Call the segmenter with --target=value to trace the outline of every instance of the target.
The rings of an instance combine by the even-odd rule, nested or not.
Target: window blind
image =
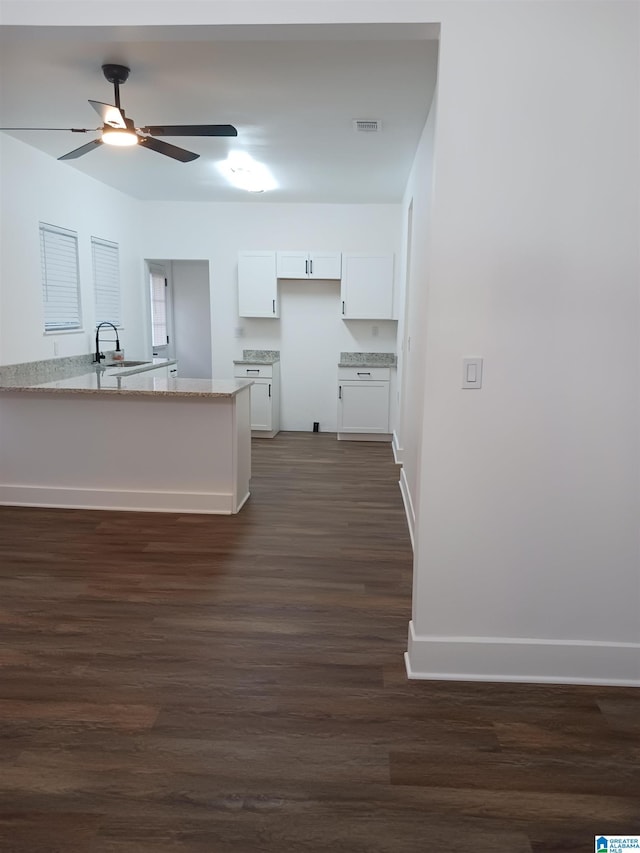
[[[119,248],[117,244],[93,237],[91,238],[94,284],[95,314],[96,325],[104,321],[108,321],[119,327],[121,323],[121,305],[119,259]]]
[[[57,331],[81,328],[81,310],[79,284],[77,233],[40,222],[40,242],[45,331]]]
[[[151,304],[152,324],[152,347],[166,346],[168,342],[167,311],[166,296],[166,287],[164,271],[158,272],[151,269],[150,274]]]

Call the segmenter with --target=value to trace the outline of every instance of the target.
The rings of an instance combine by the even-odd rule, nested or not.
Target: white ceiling
[[[168,142],[201,154],[200,159],[184,164],[142,148],[122,149],[100,146],[78,160],[64,162],[60,168],[74,168],[135,197],[149,200],[347,203],[392,203],[400,200],[436,85],[437,33],[432,26],[394,24],[216,27],[0,27],[0,127],[28,127],[97,128],[100,122],[87,99],[113,103],[113,86],[105,80],[100,66],[107,62],[128,65],[132,73],[120,91],[122,107],[137,126],[159,124],[231,123],[239,130],[236,138],[163,138]],[[232,150],[243,150],[269,167],[279,188],[259,196],[229,186],[215,166]],[[56,158],[99,135],[66,132],[26,131],[10,134]],[[383,128],[378,134],[353,132],[353,119],[379,119]]]

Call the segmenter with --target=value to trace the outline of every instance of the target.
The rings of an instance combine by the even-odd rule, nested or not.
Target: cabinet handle
[[[307,274],[308,276],[309,270],[309,261],[307,260],[305,260],[305,274]]]
[[[313,272],[313,262],[311,259],[309,262],[309,272],[312,276]]]
[[[342,399],[342,388],[343,387],[339,386],[339,399]]]
[[[357,375],[360,376],[371,376],[371,373],[369,372],[357,372]]]
[[[272,311],[275,315],[276,312],[275,299],[273,299],[272,302]]]
[[[271,384],[269,384],[268,387],[268,396],[270,399],[271,395]]]
[[[345,312],[345,303],[346,302],[342,301],[342,313],[344,316]]]
[[[260,369],[246,369],[246,373],[248,374],[251,373],[255,373],[259,374],[260,373]]]

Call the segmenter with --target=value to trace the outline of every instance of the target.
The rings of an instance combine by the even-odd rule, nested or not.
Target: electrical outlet
[[[57,341],[54,341],[53,344],[53,352],[54,356],[58,356],[59,354],[59,346]]]
[[[372,328],[372,336],[374,337],[378,337],[379,333],[379,326],[375,325],[373,325]]]
[[[244,335],[244,327],[240,326],[239,326],[235,328],[235,337],[238,338],[242,338]]]

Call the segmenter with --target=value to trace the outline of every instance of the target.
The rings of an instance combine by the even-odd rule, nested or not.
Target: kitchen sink
[[[153,363],[149,361],[121,360],[123,361],[116,361],[109,364],[105,365],[105,367],[131,367],[145,365]]]

